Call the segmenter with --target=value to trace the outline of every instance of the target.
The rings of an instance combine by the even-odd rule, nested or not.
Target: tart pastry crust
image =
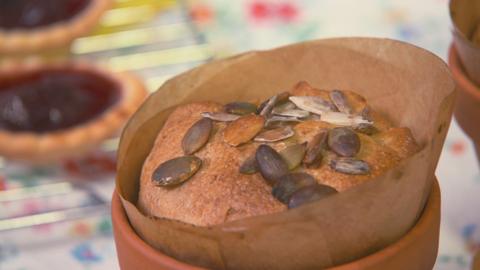
[[[0,128],[0,155],[11,159],[39,163],[51,162],[63,158],[81,155],[96,146],[104,140],[113,136],[121,129],[126,121],[143,101],[147,95],[147,90],[138,78],[132,74],[126,72],[114,73],[104,68],[81,61],[72,61],[44,62],[37,59],[30,61],[10,61],[0,64],[0,74],[6,76],[28,72],[33,72],[44,69],[63,69],[67,68],[74,71],[88,71],[110,79],[118,85],[118,100],[103,112],[88,121],[66,129],[42,133],[17,131],[10,131]]]
[[[68,45],[75,39],[88,33],[97,23],[104,12],[110,8],[113,2],[112,0],[92,0],[85,9],[70,19],[62,22],[54,23],[50,25],[37,27],[30,29],[17,29],[13,30],[0,28],[0,53],[12,53],[33,52],[62,47]]]

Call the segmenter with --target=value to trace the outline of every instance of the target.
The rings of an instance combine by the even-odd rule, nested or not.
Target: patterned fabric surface
[[[425,48],[445,59],[451,39],[447,0],[401,1],[366,0],[361,2],[353,0],[248,0],[242,1],[210,0],[198,0],[185,3],[190,15],[194,19],[196,28],[217,58],[252,49],[264,49],[310,39],[339,36],[378,36],[403,40]],[[118,269],[108,210],[100,207],[99,211],[91,213],[80,219],[7,231],[0,230],[0,270],[52,269]],[[472,254],[480,248],[480,211],[475,209],[480,203],[480,174],[472,143],[453,120],[448,134],[437,171],[442,190],[442,222],[439,254],[435,270],[460,270],[469,269]],[[107,206],[113,187],[114,152],[100,150],[80,160],[64,161],[60,166],[45,168],[28,168],[20,164],[0,164],[0,190],[11,190],[21,187],[27,188],[41,184],[59,184],[69,190],[44,199],[25,199],[20,202],[9,202],[0,200],[0,219],[62,209],[70,207]]]

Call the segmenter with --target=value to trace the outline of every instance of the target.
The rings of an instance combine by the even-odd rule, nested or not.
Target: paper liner
[[[480,86],[480,46],[472,42],[474,32],[480,25],[480,1],[474,0],[450,0],[450,14],[453,25],[453,33],[454,43],[457,49],[463,64],[470,79]]]
[[[454,114],[457,122],[466,134],[472,139],[477,156],[477,159],[480,165],[480,128],[478,116],[480,115],[480,86],[476,86],[471,80],[469,80],[460,62],[458,52],[454,46],[450,46],[449,53],[448,62],[452,75],[458,86],[458,93],[456,101],[455,110]]]
[[[395,242],[410,229],[420,215],[431,187],[434,172],[451,118],[455,93],[455,85],[444,62],[429,52],[402,42],[385,39],[361,38],[341,38],[307,42],[262,52],[252,52],[207,64],[182,74],[168,81],[148,99],[127,125],[122,137],[118,154],[117,188],[132,226],[142,239],[164,253],[187,263],[215,269],[316,269],[341,264],[364,256]],[[289,88],[300,80],[306,80],[316,87],[326,89],[354,89],[366,98],[374,109],[384,114],[397,125],[411,128],[413,135],[423,147],[421,151],[403,162],[383,176],[326,199],[289,211],[239,220],[209,227],[198,227],[176,221],[145,216],[136,208],[142,164],[151,149],[157,134],[174,106],[190,102],[211,100],[223,103],[238,100],[263,99]]]

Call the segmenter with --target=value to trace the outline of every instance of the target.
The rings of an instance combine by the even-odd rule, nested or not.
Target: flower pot
[[[472,266],[472,270],[480,270],[480,249],[476,254],[473,259]]]
[[[474,82],[478,85],[480,85],[480,46],[473,42],[473,34],[478,26],[480,15],[480,2],[476,0],[450,0],[449,9],[453,28],[452,29],[453,43],[456,48],[456,51],[463,65],[466,75]]]
[[[368,256],[352,262],[330,268],[330,270],[379,270],[383,269],[396,270],[403,270],[405,269],[416,270],[432,269],[437,255],[440,219],[440,188],[436,180],[431,192],[423,213],[413,228],[404,236],[396,242]],[[114,234],[120,268],[124,270],[135,269],[141,269],[145,270],[154,269],[185,270],[204,269],[184,263],[172,258],[153,248],[143,241],[135,232],[130,225],[117,191],[113,192],[112,207],[112,214]]]
[[[457,101],[454,114],[457,121],[466,134],[472,139],[476,149],[477,157],[480,162],[480,87],[478,86],[468,78],[461,62],[455,46],[451,45],[449,52],[448,63],[452,72],[453,77],[457,84],[459,90],[457,96]]]
[[[406,43],[393,40],[373,38],[335,38],[294,44],[266,51],[251,52],[208,63],[173,78],[162,85],[158,91],[150,96],[130,120],[122,134],[117,155],[117,170],[116,183],[117,191],[131,226],[144,242],[172,258],[185,263],[211,269],[276,269],[280,270],[299,269],[324,269],[356,261],[395,243],[410,231],[422,214],[434,180],[434,173],[453,111],[456,85],[446,64],[432,53]],[[385,115],[396,126],[409,128],[422,149],[373,181],[367,181],[335,196],[296,209],[231,221],[204,227],[166,218],[152,218],[137,207],[143,165],[154,145],[156,138],[173,109],[178,105],[208,100],[222,104],[236,100],[263,100],[298,82],[299,78],[325,89],[352,89],[365,96],[372,108]]]

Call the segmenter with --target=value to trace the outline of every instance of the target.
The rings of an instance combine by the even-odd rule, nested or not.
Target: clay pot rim
[[[368,269],[396,254],[398,250],[406,249],[408,246],[413,245],[418,238],[426,232],[424,231],[431,229],[431,224],[435,222],[436,216],[436,212],[440,210],[441,198],[439,182],[435,177],[432,187],[432,189],[426,203],[422,213],[417,222],[405,235],[396,242],[374,253],[355,261],[354,261],[327,269],[330,270],[345,270]]]
[[[452,24],[452,33],[454,36],[458,36],[462,41],[470,47],[476,50],[480,48],[479,46],[478,46],[470,40],[467,36],[457,25],[457,24],[452,15],[452,7],[454,0],[450,0],[449,3],[449,17]]]
[[[396,242],[379,251],[355,261],[329,268],[331,270],[350,270],[367,268],[377,265],[379,262],[384,261],[393,256],[400,250],[407,248],[415,243],[417,238],[431,228],[431,224],[435,223],[436,215],[440,207],[440,188],[437,180],[435,179],[431,192],[422,214],[413,228],[405,235]],[[112,222],[116,222],[117,234],[123,234],[133,248],[141,250],[144,255],[150,258],[160,266],[169,267],[165,269],[205,270],[206,269],[184,263],[166,255],[155,249],[142,240],[134,231],[129,222],[116,189],[114,190],[112,198]]]
[[[454,46],[453,42],[449,49],[448,57],[448,61],[450,69],[453,75],[455,81],[461,86],[456,89],[467,92],[471,96],[480,101],[480,87],[477,87],[467,76],[465,72],[462,64],[456,49],[455,44]]]
[[[200,268],[195,266],[184,263],[166,255],[155,249],[148,244],[139,237],[131,226],[121,201],[120,197],[118,193],[117,188],[115,188],[112,198],[111,208],[112,218],[112,222],[117,222],[118,233],[123,235],[134,249],[142,250],[142,252],[145,256],[153,259],[159,265],[167,266],[172,269],[179,269],[200,270],[205,268]]]

